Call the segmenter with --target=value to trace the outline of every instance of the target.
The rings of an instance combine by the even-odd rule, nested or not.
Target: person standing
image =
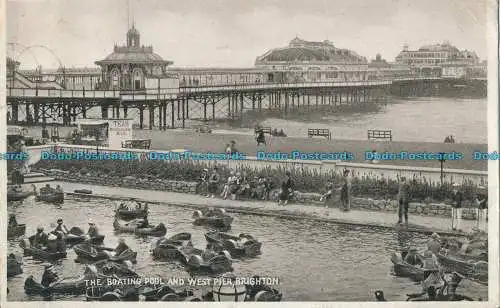
[[[461,223],[462,215],[462,210],[463,194],[459,188],[461,186],[457,183],[453,183],[452,205],[452,230],[456,230],[461,231],[460,227]]]
[[[405,177],[401,177],[399,184],[398,195],[399,208],[398,209],[398,224],[402,225],[403,221],[403,217],[404,215],[405,225],[408,225],[408,217],[409,199],[408,186],[406,182],[406,178]]]
[[[281,192],[279,200],[278,205],[285,205],[288,203],[291,193],[293,189],[293,181],[291,178],[291,173],[288,171],[286,171],[284,180],[282,183]]]
[[[333,192],[334,186],[332,181],[330,180],[329,180],[326,185],[325,190],[326,188],[326,192],[321,198],[321,200],[325,202],[324,203],[325,208],[328,208],[329,206],[332,202],[331,202],[333,199]]]
[[[208,197],[209,197],[208,190],[208,169],[204,168],[202,172],[200,178],[200,188],[201,194],[205,195]]]
[[[343,175],[343,184],[341,190],[341,199],[343,206],[343,211],[350,211],[351,203],[351,189],[352,185],[351,180],[349,176],[349,170],[344,170]]]
[[[264,131],[262,127],[258,127],[256,131],[256,136],[257,146],[259,146],[261,144],[266,145],[266,143]]]
[[[487,231],[487,222],[488,202],[487,193],[482,193],[486,191],[484,187],[480,186],[477,188],[481,191],[477,194],[475,201],[476,206],[477,210],[477,223],[476,227],[480,230],[483,231]]]

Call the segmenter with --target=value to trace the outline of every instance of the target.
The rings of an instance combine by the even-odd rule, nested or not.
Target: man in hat
[[[99,235],[99,233],[98,229],[95,224],[92,220],[89,220],[88,225],[89,223],[89,228],[87,234],[87,235],[89,238],[93,238]]]
[[[57,221],[57,225],[54,231],[55,232],[63,232],[61,233],[65,234],[69,233],[68,229],[66,227],[63,223],[63,219],[61,218],[60,217]]]
[[[477,209],[477,226],[476,224],[477,229],[483,231],[487,231],[487,215],[488,207],[487,200],[488,198],[486,188],[482,186],[479,186],[478,189],[479,190],[477,194],[476,195],[475,201],[475,205]]]
[[[404,215],[405,224],[408,225],[408,218],[409,198],[408,185],[405,177],[401,177],[400,179],[398,191],[398,200],[399,204],[398,213],[398,224],[402,224],[403,222],[403,217]]]
[[[18,225],[17,221],[16,216],[15,214],[10,214],[9,217],[8,226],[11,227],[16,227]]]
[[[452,230],[457,230],[461,231],[460,228],[462,216],[462,206],[463,198],[464,200],[463,194],[459,188],[461,186],[457,183],[453,183],[452,204]]]
[[[351,179],[349,176],[349,169],[348,171],[347,169],[343,171],[343,184],[341,190],[341,199],[343,206],[343,211],[350,211],[351,203],[351,190],[352,184]]]

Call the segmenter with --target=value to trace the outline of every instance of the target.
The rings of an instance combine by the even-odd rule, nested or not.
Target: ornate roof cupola
[[[140,35],[134,24],[133,24],[131,29],[127,32],[127,47],[140,47]]]

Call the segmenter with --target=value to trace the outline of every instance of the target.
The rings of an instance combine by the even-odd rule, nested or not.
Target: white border
[[[321,308],[340,307],[344,308],[393,307],[403,306],[414,307],[497,307],[500,300],[500,292],[498,280],[500,270],[499,265],[499,178],[500,170],[498,161],[490,161],[488,165],[489,174],[488,179],[489,187],[489,302],[386,302],[295,302],[265,303],[210,303],[206,302],[190,303],[168,303],[168,307],[226,307],[234,308],[241,306],[261,308],[266,307],[288,307],[293,308],[304,307]],[[498,18],[499,10],[497,1],[489,0],[487,8],[488,12],[487,32],[488,46],[488,142],[489,151],[498,150],[499,141],[498,88]],[[104,304],[97,302],[71,302],[65,301],[43,302],[6,302],[6,237],[2,236],[0,240],[0,305],[4,307],[24,307],[28,308],[43,307],[59,307],[64,308],[70,305],[75,308],[84,307],[97,307]],[[0,49],[1,53],[0,60],[0,137],[0,151],[5,152],[6,148],[6,101],[5,97],[6,91],[6,0],[0,0],[0,36],[1,40]],[[0,193],[2,204],[0,218],[0,234],[5,236],[7,219],[6,214],[6,193]],[[106,306],[124,307],[131,308],[136,307],[137,302],[106,303]],[[166,304],[151,302],[143,302],[139,304],[151,307],[165,307]],[[0,176],[0,192],[6,192],[6,176]],[[0,170],[6,170],[6,161],[0,161]],[[0,171],[0,175],[5,173]]]

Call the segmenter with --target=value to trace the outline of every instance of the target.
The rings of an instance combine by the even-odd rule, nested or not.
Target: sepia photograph
[[[498,262],[498,248],[488,247],[488,234],[499,221],[488,213],[498,214],[498,180],[492,184],[488,164],[499,159],[498,149],[492,150],[490,129],[499,125],[491,122],[491,86],[499,85],[489,70],[497,65],[498,56],[492,57],[491,31],[496,31],[498,3],[492,0],[307,0],[181,0],[83,0],[6,1],[6,105],[2,121],[6,121],[6,152],[0,153],[7,169],[5,259],[6,302],[68,301],[77,302],[117,301],[226,302],[402,302],[469,301],[491,305],[491,283],[498,284],[498,266],[487,262]]]

